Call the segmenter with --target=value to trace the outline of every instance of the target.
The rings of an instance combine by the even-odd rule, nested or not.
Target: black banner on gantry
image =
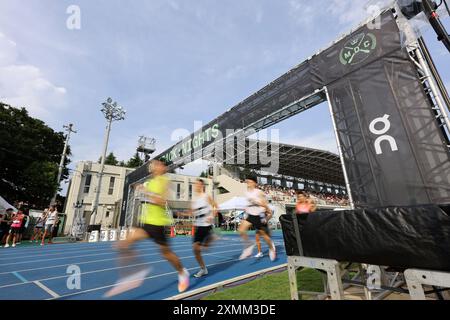
[[[377,33],[365,27],[356,32],[330,51],[335,50],[325,57],[330,59],[346,50],[354,45],[363,48],[372,48],[385,53],[359,69],[354,61],[347,64],[351,70],[343,77],[339,78],[342,69],[326,73],[334,78],[328,88],[339,139],[343,149],[344,159],[354,202],[357,207],[367,207],[397,205],[409,205],[433,203],[445,203],[450,201],[450,157],[444,138],[419,80],[416,68],[406,52],[400,45],[400,32],[391,14],[383,16],[381,28]],[[342,60],[342,65],[349,61],[351,54]],[[362,58],[368,53],[358,52],[357,57]]]
[[[351,191],[356,207],[399,206],[435,203],[450,203],[450,157],[444,136],[417,74],[417,69],[402,44],[402,36],[393,13],[389,10],[367,25],[360,28],[327,49],[305,61],[169,149],[157,156],[171,163],[182,161],[188,163],[203,156],[203,151],[212,146],[215,140],[226,135],[226,129],[238,130],[245,128],[291,104],[311,95],[309,108],[326,100],[317,90],[327,87],[337,129],[337,135],[343,150],[343,156]],[[148,169],[144,166],[126,177],[122,209],[121,225],[124,220],[129,186],[148,175]]]

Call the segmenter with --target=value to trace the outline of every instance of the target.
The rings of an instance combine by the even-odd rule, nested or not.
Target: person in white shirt
[[[48,243],[52,245],[53,233],[54,228],[57,224],[59,219],[58,217],[58,213],[55,205],[51,205],[48,212],[47,217],[45,224],[44,233],[42,237],[41,245],[42,247],[45,243],[45,239],[47,235],[49,235],[49,239]]]
[[[201,269],[193,276],[198,278],[208,274],[208,271],[201,254],[202,250],[210,245],[210,242],[215,238],[213,233],[214,219],[217,214],[216,210],[217,206],[212,197],[205,193],[205,185],[203,180],[198,179],[195,184],[196,199],[192,206],[192,213],[194,217],[194,228],[193,249],[196,259],[199,264]]]
[[[215,238],[213,230],[214,222],[217,212],[216,210],[217,206],[212,197],[205,193],[205,185],[203,179],[197,179],[194,185],[195,199],[192,204],[190,212],[184,215],[192,216],[194,229],[193,244],[193,249],[195,257],[201,269],[193,277],[199,278],[209,274],[201,254],[202,250],[208,247]]]
[[[246,179],[247,187],[246,197],[249,204],[246,210],[246,219],[242,221],[239,227],[239,231],[244,243],[244,249],[240,257],[241,260],[245,259],[251,256],[255,245],[249,241],[248,234],[248,230],[253,226],[268,245],[269,247],[269,256],[272,262],[276,259],[276,249],[274,244],[270,237],[270,235],[266,221],[269,221],[272,215],[271,209],[269,208],[267,200],[263,192],[257,188],[257,180],[256,176],[251,176]]]

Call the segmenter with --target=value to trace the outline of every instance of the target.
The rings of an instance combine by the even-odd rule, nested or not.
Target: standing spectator
[[[58,217],[58,213],[55,205],[51,205],[47,217],[45,224],[44,235],[43,233],[41,245],[42,247],[45,243],[45,239],[48,234],[49,236],[49,244],[52,244],[53,234],[53,230],[55,226],[56,226],[59,219]]]
[[[8,208],[5,213],[6,214],[0,215],[0,245],[2,245],[5,241],[9,234],[10,228],[12,221],[13,210],[12,208]]]
[[[22,208],[24,216],[19,233],[17,239],[17,245],[21,244],[22,239],[23,235],[26,231],[28,227],[30,220],[29,213],[29,209],[27,208]]]
[[[42,231],[44,227],[48,212],[48,209],[45,209],[44,211],[38,219],[37,219],[33,234],[31,238],[30,242],[34,242],[36,238],[37,239],[40,239],[42,236]]]
[[[12,218],[12,222],[10,232],[7,238],[6,239],[6,243],[4,247],[7,248],[9,247],[9,239],[12,237],[13,238],[12,247],[16,247],[16,240],[20,232],[21,227],[25,216],[22,210],[20,210],[15,214],[14,214]]]

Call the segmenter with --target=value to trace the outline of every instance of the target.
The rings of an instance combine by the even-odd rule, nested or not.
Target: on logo
[[[395,139],[391,136],[386,134],[390,130],[391,126],[389,119],[390,115],[384,115],[383,117],[374,119],[370,124],[369,128],[371,132],[375,135],[380,136],[375,140],[374,147],[375,145],[376,154],[379,155],[384,154],[381,147],[381,143],[385,141],[389,143],[390,147],[393,152],[398,151],[398,147]],[[380,129],[376,128],[377,124],[382,124],[384,128]]]
[[[344,65],[354,65],[359,64],[366,60],[370,55],[377,45],[377,41],[375,36],[371,33],[360,33],[355,36],[345,43],[344,47],[341,51],[340,56],[340,62]]]

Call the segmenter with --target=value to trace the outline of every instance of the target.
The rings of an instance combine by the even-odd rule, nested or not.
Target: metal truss
[[[428,286],[439,287],[441,288],[435,288],[432,292],[438,294],[438,297],[442,291],[446,291],[450,290],[450,273],[447,273],[435,271],[422,270],[414,269],[409,269],[404,272],[405,277],[408,287],[410,295],[412,300],[426,300],[426,293],[424,290],[424,286],[427,285]]]

